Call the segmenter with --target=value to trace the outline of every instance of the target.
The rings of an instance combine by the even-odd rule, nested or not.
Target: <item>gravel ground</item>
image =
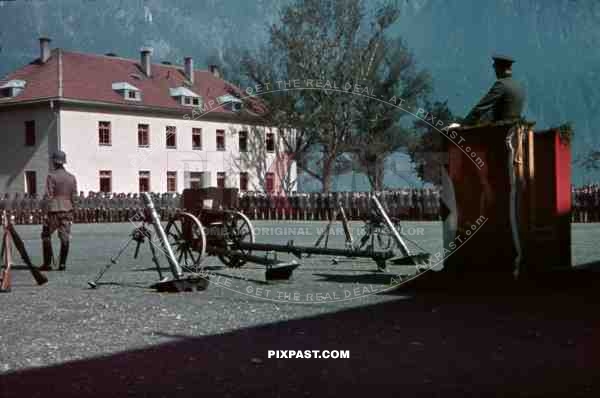
[[[373,273],[377,266],[369,261],[340,261],[336,266],[328,256],[303,259],[290,282],[264,283],[264,267],[248,264],[239,270],[222,269],[217,258],[208,258],[205,263],[211,270],[211,283],[206,291],[163,295],[147,288],[158,279],[146,245],[136,261],[130,249],[104,277],[103,284],[93,291],[87,284],[127,240],[132,224],[74,225],[71,260],[66,272],[48,272],[49,284],[37,288],[27,270],[13,271],[13,292],[0,296],[0,397],[23,396],[98,396],[112,393],[116,396],[196,396],[201,392],[233,396],[309,396],[369,393],[376,387],[390,388],[389,392],[432,395],[467,395],[590,396],[598,393],[594,378],[600,369],[599,328],[596,295],[582,294],[503,297],[416,295],[405,292],[385,292],[393,279],[412,270],[396,266],[385,273]],[[258,242],[313,244],[323,223],[281,223],[255,222]],[[274,360],[265,358],[268,349],[351,349],[350,360]],[[600,225],[574,225],[574,263],[581,264],[600,259],[600,250],[594,237],[599,236]],[[405,232],[429,253],[441,250],[441,224],[436,222],[405,223]],[[35,263],[40,261],[39,227],[21,226],[17,227]],[[331,238],[330,246],[343,247],[341,233]]]

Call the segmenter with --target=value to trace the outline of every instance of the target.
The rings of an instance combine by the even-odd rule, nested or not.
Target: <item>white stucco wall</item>
[[[56,113],[50,107],[49,103],[37,105],[31,105],[27,107],[13,107],[0,110],[0,193],[25,193],[25,171],[31,170],[36,172],[36,186],[38,195],[43,195],[44,186],[49,167],[49,155],[58,147],[57,140],[57,128]],[[35,130],[36,136],[35,145],[31,147],[25,146],[25,122],[29,120],[35,120]]]
[[[239,187],[239,173],[245,171],[250,174],[249,190],[261,190],[259,176],[272,166],[275,154],[254,155],[251,162],[244,163],[240,158],[238,143],[238,132],[242,130],[252,131],[248,126],[202,121],[186,120],[182,118],[155,117],[132,113],[93,112],[86,109],[61,109],[60,116],[61,147],[68,155],[68,169],[76,175],[79,189],[86,192],[99,190],[99,170],[112,170],[112,191],[117,192],[138,192],[138,181],[139,171],[151,171],[151,190],[157,192],[167,192],[167,171],[177,171],[178,192],[189,186],[186,176],[191,172],[210,172],[211,186],[216,186],[217,172],[225,172],[227,176],[226,187]],[[98,142],[98,121],[111,121],[112,146],[100,146]],[[150,148],[138,148],[138,124],[148,124],[150,128]],[[166,149],[166,126],[175,126],[177,130],[177,149]],[[192,128],[202,128],[202,150],[192,150]],[[225,129],[226,143],[226,151],[216,151],[216,129]],[[257,162],[255,158],[266,158],[266,162]],[[295,179],[296,169],[292,167],[292,178]]]

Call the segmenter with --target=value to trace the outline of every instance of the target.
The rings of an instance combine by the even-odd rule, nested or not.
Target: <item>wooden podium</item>
[[[533,132],[533,123],[523,122],[506,122],[458,129],[444,140],[448,158],[445,182],[442,189],[452,193],[453,200],[445,204],[448,210],[443,216],[444,224],[444,270],[459,273],[502,273],[519,275],[559,267],[570,267],[570,157],[568,145],[560,140],[556,131]]]

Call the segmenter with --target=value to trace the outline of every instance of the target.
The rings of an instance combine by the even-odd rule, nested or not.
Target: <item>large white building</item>
[[[192,58],[185,58],[183,66],[151,63],[152,50],[144,47],[140,52],[140,60],[125,59],[112,55],[92,55],[49,48],[50,39],[40,38],[40,58],[0,79],[0,192],[42,193],[49,166],[49,157],[57,148],[67,153],[67,169],[76,174],[80,191],[133,192],[145,191],[172,192],[193,186],[222,186],[253,190],[278,190],[297,177],[295,164],[284,152],[276,130],[260,125],[261,104],[257,101],[240,101],[241,90],[221,78],[218,67],[212,65],[209,70],[194,70]]]

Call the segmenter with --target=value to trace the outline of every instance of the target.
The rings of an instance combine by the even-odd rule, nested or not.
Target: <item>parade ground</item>
[[[174,294],[157,293],[147,287],[158,280],[146,243],[135,260],[132,245],[103,277],[96,290],[87,285],[127,241],[134,224],[113,224],[79,224],[73,225],[72,252],[66,272],[48,272],[49,283],[38,288],[26,268],[18,265],[12,274],[12,292],[0,295],[0,397],[107,396],[196,397],[203,393],[225,397],[250,396],[357,396],[372,393],[375,386],[386,395],[465,396],[599,396],[597,377],[600,373],[600,328],[597,294],[545,291],[519,295],[491,293],[482,295],[390,289],[410,273],[406,267],[389,266],[386,272],[374,272],[377,268],[373,261],[316,256],[301,259],[290,281],[265,283],[264,266],[249,264],[238,270],[224,268],[215,256],[204,260],[210,284],[206,290]],[[257,242],[313,245],[325,223],[254,221]],[[573,264],[580,266],[600,261],[600,224],[573,224]],[[410,250],[441,251],[442,233],[440,222],[404,222],[403,234],[421,248],[409,243]],[[349,359],[268,359],[269,350],[349,350]],[[35,264],[41,263],[40,226],[17,226]],[[344,247],[342,230],[334,229],[329,247]],[[170,276],[165,258],[161,255],[162,272]],[[357,236],[358,223],[351,223]]]

